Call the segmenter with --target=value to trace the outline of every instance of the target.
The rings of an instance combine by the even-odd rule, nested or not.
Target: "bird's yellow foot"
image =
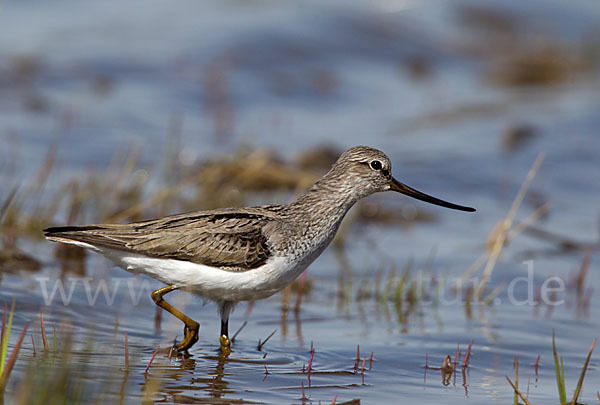
[[[227,335],[224,335],[220,336],[220,345],[221,355],[226,356],[228,356],[231,352],[231,344],[230,340]]]
[[[175,344],[174,347],[178,352],[185,352],[198,341],[199,323],[184,326],[184,337],[181,342]]]

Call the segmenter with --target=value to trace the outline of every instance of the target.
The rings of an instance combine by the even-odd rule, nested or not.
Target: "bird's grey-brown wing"
[[[263,231],[265,226],[278,219],[275,216],[249,209],[204,211],[195,213],[183,214],[147,221],[122,225],[115,224],[49,228],[43,231],[48,239],[60,242],[78,241],[98,247],[131,252],[157,258],[166,258],[186,261],[233,270],[246,270],[256,268],[265,263],[271,254],[267,238]]]

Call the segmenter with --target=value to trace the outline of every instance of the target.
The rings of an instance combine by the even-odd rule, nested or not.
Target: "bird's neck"
[[[340,182],[340,177],[334,173],[329,172],[318,181],[306,192],[289,206],[299,215],[304,215],[310,219],[320,218],[338,224],[343,218],[350,208],[357,202],[358,198],[350,186]]]
[[[344,216],[358,199],[349,186],[340,185],[340,176],[331,176],[331,172],[322,178],[305,193],[294,202],[286,206],[285,215],[294,220],[295,226],[288,228],[288,236],[286,240],[288,244],[288,250],[293,251],[299,262],[299,268],[306,268],[328,245],[333,239]]]

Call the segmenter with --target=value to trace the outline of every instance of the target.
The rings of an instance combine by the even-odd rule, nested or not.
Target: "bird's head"
[[[426,202],[448,208],[470,212],[476,211],[474,208],[458,205],[433,197],[412,188],[395,179],[392,175],[392,167],[390,159],[382,152],[376,149],[365,146],[357,146],[347,150],[341,155],[333,166],[332,171],[336,171],[336,177],[344,179],[343,183],[345,187],[355,194],[356,200],[377,192],[390,191],[395,191]]]

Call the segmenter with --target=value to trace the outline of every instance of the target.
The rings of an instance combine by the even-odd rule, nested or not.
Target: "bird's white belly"
[[[204,265],[172,259],[153,258],[121,251],[112,251],[103,253],[123,268],[134,273],[145,274],[169,285],[180,286],[208,299],[219,301],[242,301],[262,299],[270,296],[282,289],[296,278],[307,266],[302,266],[289,261],[284,257],[274,257],[270,259],[263,265],[255,269],[243,271],[229,271]]]
[[[190,262],[171,259],[154,258],[129,252],[96,247],[86,243],[77,241],[63,241],[95,251],[105,256],[127,271],[138,274],[145,274],[166,284],[179,286],[210,300],[221,301],[246,301],[266,298],[281,290],[301,274],[320,254],[328,244],[329,238],[316,246],[301,257],[292,257],[276,256],[272,257],[263,265],[255,269],[242,271],[230,271]]]

